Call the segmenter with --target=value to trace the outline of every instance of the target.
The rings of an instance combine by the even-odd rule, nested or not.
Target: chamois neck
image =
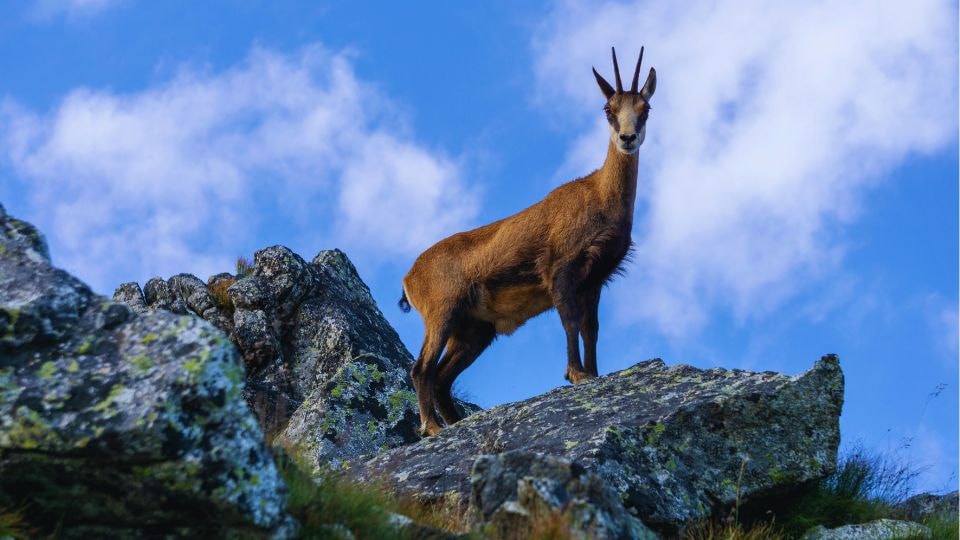
[[[613,203],[621,203],[627,206],[626,210],[632,216],[636,192],[638,169],[638,152],[626,156],[619,151],[611,140],[608,145],[607,155],[603,165],[599,172],[599,185],[604,198]]]

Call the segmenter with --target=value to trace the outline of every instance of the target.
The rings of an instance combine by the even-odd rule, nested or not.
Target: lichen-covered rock
[[[131,309],[93,294],[81,281],[49,265],[41,235],[29,225],[8,217],[0,206],[0,487],[0,508],[23,508],[32,523],[59,528],[60,537],[94,537],[107,530],[111,538],[172,534],[212,536],[241,533],[263,537],[290,531],[285,509],[285,489],[255,419],[242,399],[243,369],[234,348],[218,330],[200,319],[160,311],[138,317]]]
[[[832,529],[828,529],[823,526],[818,526],[805,533],[801,540],[896,540],[906,538],[931,538],[931,532],[929,528],[918,523],[888,519],[881,519],[862,524],[847,525]]]
[[[424,499],[458,496],[465,500],[470,490],[469,471],[478,455],[520,450],[564,457],[595,473],[621,495],[625,505],[649,526],[673,533],[688,523],[728,509],[736,501],[738,485],[742,501],[787,490],[804,481],[822,477],[835,470],[844,382],[836,356],[825,356],[812,369],[794,378],[771,372],[758,373],[719,369],[702,370],[683,365],[668,367],[660,360],[643,362],[631,368],[575,386],[566,386],[522,402],[504,405],[472,415],[437,435],[394,450],[348,469],[357,478],[383,477],[400,490]]]
[[[475,460],[471,473],[471,505],[479,522],[496,538],[520,540],[530,538],[537,525],[560,517],[574,538],[595,539],[656,539],[657,535],[628,513],[618,495],[604,480],[569,460],[530,452],[511,451],[496,455],[484,455]]]
[[[945,514],[951,516],[956,517],[960,508],[960,492],[954,490],[953,492],[941,495],[937,495],[929,493],[923,493],[911,497],[897,506],[897,513],[901,514],[911,521],[921,521],[927,517]]]
[[[241,351],[247,370],[246,398],[270,440],[298,455],[303,461],[317,468],[328,465],[336,468],[348,460],[415,441],[418,422],[415,394],[408,375],[413,359],[377,307],[370,292],[347,257],[338,250],[320,252],[310,263],[283,246],[274,246],[256,252],[251,274],[237,277],[219,273],[206,283],[184,273],[165,281],[153,279],[146,286],[147,309],[185,309],[222,328]],[[126,284],[115,292],[115,300],[137,299]],[[226,304],[210,292],[214,288],[225,289]],[[460,404],[467,413],[477,408]]]
[[[144,294],[139,285],[135,282],[128,282],[120,285],[116,290],[113,297],[114,301],[125,304],[137,313],[143,313],[147,312],[147,306]]]

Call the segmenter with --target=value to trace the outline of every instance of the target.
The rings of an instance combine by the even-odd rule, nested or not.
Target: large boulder
[[[45,525],[64,537],[223,536],[284,536],[292,525],[286,513],[285,488],[256,421],[242,398],[244,369],[234,347],[216,328],[198,318],[161,311],[138,316],[129,308],[93,294],[85,284],[51,265],[44,238],[31,225],[8,216],[0,205],[0,508],[23,508],[31,523]]]
[[[370,292],[350,260],[340,250],[322,251],[309,263],[286,247],[274,246],[258,251],[250,268],[236,275],[218,274],[204,281],[184,273],[165,280],[153,277],[142,290],[136,283],[121,284],[113,297],[139,311],[165,310],[199,316],[220,327],[238,347],[248,368],[245,396],[270,440],[315,469],[342,466],[346,461],[414,442],[419,421],[414,390],[408,374],[414,360],[378,308]],[[466,414],[478,409],[474,405],[459,403]]]
[[[668,366],[656,359],[581,385],[561,387],[540,396],[476,413],[435,436],[353,465],[348,471],[357,478],[383,478],[401,491],[422,499],[457,497],[466,502],[471,491],[470,470],[478,456],[513,451],[534,452],[569,459],[600,478],[621,496],[624,506],[650,526],[672,535],[687,523],[725,512],[735,503],[787,492],[803,482],[823,477],[835,470],[844,381],[836,356],[825,356],[810,370],[798,376],[719,369],[703,370],[684,365]]]
[[[575,538],[600,540],[615,539],[656,539],[657,535],[625,510],[617,492],[599,476],[566,459],[523,451],[509,451],[501,454],[480,456],[474,463],[470,479],[472,488],[470,503],[476,515],[476,521],[484,531],[495,538],[523,540],[535,536],[535,532],[557,522]]]
[[[960,492],[954,491],[950,493],[940,495],[929,493],[923,493],[913,496],[896,506],[897,513],[912,521],[922,521],[927,518],[943,515],[956,516],[960,510]]]
[[[817,526],[804,534],[801,540],[898,540],[908,538],[913,539],[929,539],[932,535],[931,530],[926,526],[913,522],[888,519],[880,519],[866,523],[846,525],[830,529],[823,526]]]

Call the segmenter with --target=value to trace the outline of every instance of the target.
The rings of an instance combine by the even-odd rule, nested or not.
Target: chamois
[[[630,248],[638,169],[637,152],[645,137],[650,100],[656,88],[656,72],[652,67],[643,87],[637,90],[643,53],[641,49],[629,93],[623,90],[615,50],[612,51],[616,90],[593,68],[593,73],[606,101],[603,109],[611,131],[605,163],[599,170],[554,189],[541,201],[516,214],[490,224],[443,239],[422,253],[404,278],[400,307],[407,312],[413,306],[425,320],[425,334],[422,349],[410,372],[418,398],[422,436],[434,435],[442,430],[434,413],[434,404],[447,426],[461,419],[450,392],[454,381],[500,333],[509,335],[530,318],[556,307],[566,335],[567,355],[566,380],[576,384],[598,376],[596,354],[599,297],[603,284],[617,271]],[[583,360],[581,364],[579,336],[583,336]]]

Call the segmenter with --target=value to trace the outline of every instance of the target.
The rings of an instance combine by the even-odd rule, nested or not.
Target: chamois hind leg
[[[568,363],[565,378],[576,385],[593,377],[592,373],[585,372],[581,361],[579,337],[583,307],[576,293],[577,285],[575,268],[573,264],[568,264],[555,271],[550,282],[550,295],[556,307],[566,334]]]
[[[479,355],[489,346],[496,336],[496,331],[494,325],[487,322],[473,320],[465,323],[462,327],[453,333],[447,343],[445,354],[439,365],[435,394],[437,408],[446,425],[451,425],[459,421],[462,417],[453,400],[451,391],[455,379],[476,360]]]
[[[599,329],[598,310],[600,295],[600,287],[594,289],[590,289],[582,293],[582,304],[584,308],[581,321],[581,336],[583,343],[583,358],[584,370],[595,377],[598,376],[596,349]]]
[[[419,432],[421,436],[429,436],[437,434],[441,429],[435,415],[433,398],[437,372],[437,363],[449,334],[449,322],[448,320],[437,326],[426,324],[424,342],[417,360],[411,370],[410,375],[417,395],[421,425]]]

